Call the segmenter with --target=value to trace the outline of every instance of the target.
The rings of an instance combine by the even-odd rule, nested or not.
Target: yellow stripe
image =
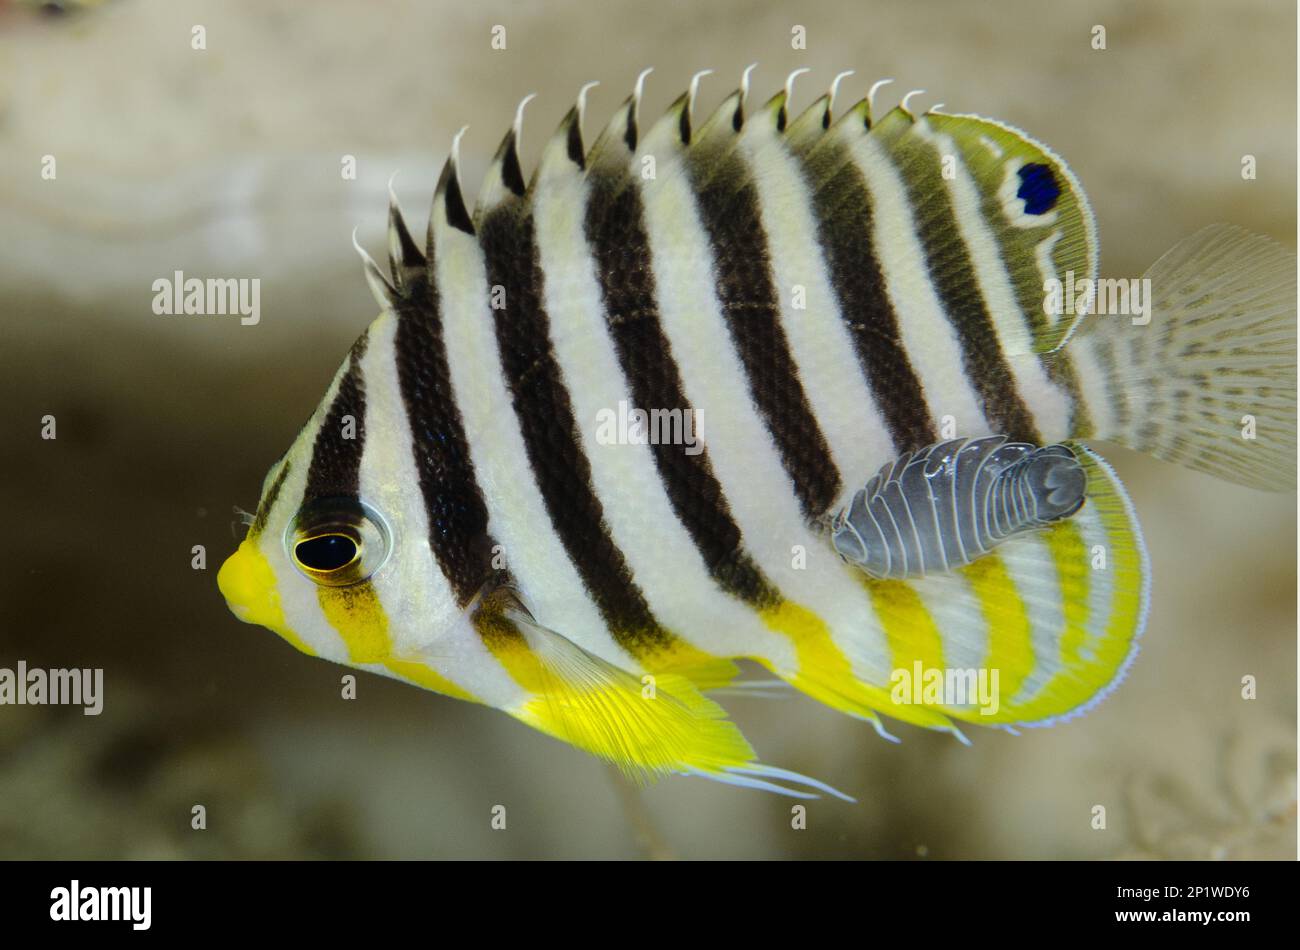
[[[1143,567],[1138,543],[1120,497],[1111,494],[1097,500],[1099,513],[1109,541],[1108,565],[1113,587],[1108,623],[1100,644],[1094,650],[1095,658],[1082,666],[1088,675],[1110,671],[1111,676],[1122,664],[1129,652],[1142,615],[1142,581]]]
[[[391,659],[382,662],[386,668],[410,682],[421,687],[458,699],[474,702],[482,702],[479,698],[446,678],[423,662],[413,661],[402,661]]]
[[[349,651],[349,661],[354,664],[379,663],[390,657],[392,644],[386,614],[371,583],[367,581],[360,584],[344,587],[317,586],[318,596],[325,617],[339,634]]]
[[[998,670],[1000,696],[1014,697],[1022,682],[1033,670],[1035,665],[1030,618],[1025,604],[1001,557],[995,552],[983,556],[961,570],[977,597],[988,629],[988,654],[983,666],[990,671]],[[989,721],[989,717],[983,716],[983,721]],[[977,716],[971,721],[981,721]]]
[[[1066,626],[1060,641],[1060,662],[1067,668],[1077,661],[1080,649],[1087,636],[1090,577],[1089,556],[1080,531],[1075,521],[1065,521],[1044,532],[1056,566]]]
[[[793,675],[774,669],[802,691],[835,709],[875,721],[879,711],[905,722],[929,728],[951,728],[951,723],[946,717],[924,706],[894,704],[888,687],[862,682],[855,677],[849,660],[835,643],[828,625],[814,611],[788,601],[758,612],[769,628],[790,638],[794,646],[799,669]],[[889,634],[892,626],[881,607],[884,600],[905,602],[908,593],[921,614],[912,612],[896,617],[898,623],[928,624],[930,632],[937,638],[937,630],[915,594],[905,584],[906,594],[895,593],[889,586],[897,582],[877,582],[864,579]],[[913,655],[906,655],[908,647],[899,645],[906,639],[894,625],[895,636],[890,638],[895,668],[905,665],[910,672]],[[885,592],[874,590],[876,584],[886,585]],[[927,649],[923,656],[931,658],[936,654]],[[930,646],[928,634],[919,638]]]
[[[477,697],[449,680],[423,661],[397,659],[393,655],[393,645],[386,612],[372,584],[368,581],[351,587],[318,587],[318,596],[324,615],[341,637],[349,651],[349,662],[356,664],[379,664],[413,684],[454,698],[477,702]]]
[[[881,580],[863,576],[862,582],[870,594],[876,614],[880,618],[890,650],[893,669],[912,672],[918,660],[924,671],[945,669],[942,635],[937,625],[914,588],[909,583],[899,580]],[[933,728],[953,728],[950,720],[927,705],[893,703],[891,698],[888,714],[901,720]]]
[[[1057,572],[1065,623],[1060,633],[1060,670],[1030,700],[1013,707],[1006,703],[990,721],[1036,722],[1061,716],[1088,703],[1114,680],[1128,656],[1141,621],[1144,571],[1136,529],[1125,507],[1121,490],[1085,450],[1076,452],[1089,475],[1088,505],[1075,520],[1087,518],[1100,525],[1106,533],[1108,565],[1105,574],[1092,578],[1090,555],[1078,523],[1064,522],[1047,533]],[[1094,616],[1088,605],[1092,583],[1108,584],[1112,593],[1102,615]],[[1091,641],[1093,657],[1085,658],[1083,647]]]

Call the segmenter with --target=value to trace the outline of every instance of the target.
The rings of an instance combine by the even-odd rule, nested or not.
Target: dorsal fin
[[[874,121],[875,109],[874,102],[875,96],[881,88],[894,82],[893,78],[885,78],[876,81],[870,88],[865,99],[866,106],[864,126],[869,129]]]
[[[839,85],[844,78],[853,75],[853,70],[848,70],[836,75],[826,93],[817,99],[792,122],[786,131],[787,143],[797,153],[801,153],[812,147],[816,140],[831,126],[833,120],[832,109]]]
[[[354,248],[362,259],[365,278],[373,297],[383,310],[391,310],[402,296],[384,275],[377,264],[371,256],[360,244],[357,238],[357,229],[353,229],[352,240]]]
[[[734,145],[738,133],[735,124],[735,116],[741,108],[743,92],[738,89],[725,98],[703,124],[693,131],[691,149],[697,152],[711,154]]]
[[[518,150],[524,109],[537,94],[529,94],[518,105],[513,124],[502,141],[485,175],[476,203],[473,219],[476,225],[489,213],[498,206],[515,197],[522,197],[526,190]]]
[[[826,100],[825,113],[823,117],[823,129],[828,129],[832,123],[833,119],[833,115],[834,101],[837,95],[839,85],[843,79],[855,74],[854,70],[845,70],[835,76],[831,83],[827,93]]]
[[[810,67],[802,67],[792,71],[787,78],[781,96],[780,108],[777,117],[777,130],[784,132],[789,126],[791,119],[789,112],[789,101],[793,94],[794,83],[798,76],[811,71]]]
[[[908,92],[904,95],[897,108],[903,112],[908,118],[915,119],[915,113],[908,102],[914,97],[925,94],[926,90],[922,89],[915,89]]]
[[[750,76],[757,67],[758,63],[752,63],[743,71],[739,88],[739,99],[733,117],[733,128],[737,133],[743,129],[746,118],[750,88]]]
[[[762,120],[770,122],[778,133],[784,134],[791,125],[791,118],[789,112],[789,101],[792,95],[794,82],[802,74],[811,70],[807,66],[792,71],[788,76],[782,89],[769,99],[761,109]]]
[[[653,71],[648,67],[639,74],[632,93],[623,103],[597,138],[588,155],[588,168],[623,167],[635,152],[639,143],[639,110],[645,78]]]
[[[584,156],[582,125],[587,84],[545,148],[536,172],[522,194],[524,200],[551,175],[583,175],[598,167],[625,172],[632,161],[655,158],[660,176],[688,167],[697,186],[730,165],[726,156],[746,134],[755,137],[746,148],[764,147],[759,139],[797,154],[809,169],[814,186],[849,158],[865,135],[897,166],[914,197],[944,199],[962,211],[956,219],[971,235],[991,307],[1023,313],[1028,333],[1003,333],[1012,343],[1043,352],[1059,347],[1077,322],[1041,315],[1044,282],[1072,272],[1076,279],[1096,276],[1096,241],[1085,195],[1066,166],[1046,148],[1011,127],[979,117],[912,108],[919,91],[908,92],[900,103],[875,122],[874,96],[890,79],[879,80],[851,109],[834,111],[836,89],[849,72],[837,74],[826,93],[795,117],[790,112],[793,83],[806,69],[793,70],[781,91],[751,113],[748,92],[753,65],[744,71],[739,88],[698,124],[695,111],[703,71],[693,77],[688,88],[643,135],[638,121],[646,70],[641,73],[631,93]],[[491,210],[519,197],[523,178],[519,157],[520,121],[525,99],[487,174],[472,217],[467,212],[460,184],[458,134],[438,185],[431,224],[475,235],[475,223]],[[421,260],[394,200],[389,229],[391,279],[366,271],[381,302],[394,292],[403,293]],[[935,177],[935,155],[958,160],[957,179]],[[1005,292],[1006,280],[982,236],[993,237],[1015,292]]]
[[[451,151],[442,171],[436,188],[429,222],[427,255],[432,258],[436,232],[446,228],[453,228],[471,236],[475,235],[475,230],[465,203],[460,183],[459,166],[459,147],[461,139],[468,127],[466,126],[459,131],[453,139]]]
[[[1054,281],[1096,279],[1097,245],[1093,219],[1084,190],[1066,164],[1052,151],[1015,128],[976,116],[929,112],[920,114],[899,104],[871,130],[912,185],[940,193],[969,232],[972,259],[986,283],[990,307],[996,309],[1007,350],[1050,352],[1063,344],[1080,319],[1079,313],[1044,314],[1044,289]],[[1004,267],[1010,286],[1003,286],[999,274]],[[1023,324],[1013,327],[1011,315],[1018,309],[1015,319]],[[981,257],[984,248],[991,246],[994,252]]]
[[[650,127],[638,145],[637,153],[642,154],[652,154],[660,164],[670,161],[683,152],[685,147],[682,135],[683,124],[689,135],[690,121],[685,115],[689,102],[689,93],[682,93]]]
[[[388,237],[389,261],[393,285],[401,292],[406,293],[415,279],[423,275],[426,267],[426,258],[412,237],[402,214],[393,185],[396,173],[388,181],[389,200],[389,218]]]
[[[538,166],[528,187],[529,194],[535,192],[539,185],[549,178],[561,175],[569,175],[576,171],[582,174],[586,169],[586,158],[581,129],[588,90],[596,86],[597,82],[591,82],[582,86],[573,105],[544,147]]]
[[[872,126],[870,99],[864,97],[833,120],[830,127],[817,143],[833,139],[851,142],[854,137],[866,133]]]
[[[788,124],[785,134],[792,148],[799,151],[821,135],[827,127],[826,118],[829,114],[830,94],[826,92]]]
[[[712,74],[714,70],[707,69],[699,71],[693,75],[685,95],[685,104],[679,116],[679,132],[682,144],[689,147],[698,135],[693,125],[694,119],[695,105],[697,101],[700,82],[704,77]]]

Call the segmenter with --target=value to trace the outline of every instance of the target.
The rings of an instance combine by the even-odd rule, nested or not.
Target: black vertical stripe
[[[502,159],[501,170],[503,184],[515,195],[522,196],[526,190],[526,184],[524,180],[518,153],[518,145],[513,129],[508,135],[506,148]]]
[[[845,147],[828,140],[803,166],[813,194],[821,246],[842,318],[852,338],[858,361],[875,401],[885,419],[896,452],[900,454],[920,449],[939,440],[921,383],[910,362],[900,334],[897,317],[892,309],[873,244],[872,207],[864,178]]]
[[[332,497],[356,498],[359,494],[359,475],[365,435],[365,386],[360,364],[366,348],[367,336],[363,334],[353,346],[349,355],[347,368],[341,379],[334,398],[317,433],[307,474],[304,500]],[[353,421],[353,426],[346,425],[349,415]]]
[[[811,521],[824,515],[839,493],[841,481],[825,438],[805,394],[780,319],[781,307],[773,278],[756,188],[743,162],[733,155],[717,167],[702,168],[699,163],[691,162],[699,212],[711,242],[718,300],[746,372],[749,391],[778,449],[784,468],[792,481],[804,515]]]
[[[249,536],[256,536],[264,530],[270,513],[273,508],[291,468],[291,461],[285,460],[262,500],[257,513],[249,531]]]
[[[532,216],[521,203],[512,203],[489,214],[481,224],[480,235],[489,286],[503,288],[505,307],[493,312],[501,364],[532,471],[552,525],[613,636],[634,655],[645,655],[668,646],[673,638],[657,624],[604,520],[603,508],[593,486],[590,464],[581,445],[581,432],[550,339],[550,321],[541,300],[543,276],[537,251]]]
[[[495,542],[489,533],[487,508],[476,477],[459,408],[454,394],[441,323],[439,296],[435,285],[423,275],[412,281],[407,295],[396,303],[397,320],[394,350],[399,385],[412,437],[411,449],[426,510],[431,550],[458,603],[465,608],[490,580],[507,578],[491,564]],[[433,251],[430,247],[429,274],[434,272]]]
[[[1071,438],[1085,438],[1094,435],[1094,422],[1083,398],[1077,374],[1072,361],[1067,351],[1040,354],[1040,363],[1044,368],[1050,381],[1064,391],[1068,399],[1069,413],[1067,431]]]
[[[585,168],[585,159],[578,111],[576,105],[566,117],[565,121],[567,125],[566,142],[566,152],[569,159],[576,164],[579,169]]]
[[[689,409],[680,375],[658,316],[655,282],[639,191],[631,179],[592,174],[584,228],[595,257],[608,327],[636,406],[643,409]],[[685,453],[684,446],[661,443],[651,445],[653,457],[675,513],[687,529],[716,583],[729,592],[758,606],[774,603],[777,595],[743,547],[742,533],[732,518],[721,487],[712,470],[707,448],[695,455]]]
[[[1018,393],[1014,377],[999,344],[991,316],[977,280],[975,268],[960,232],[955,210],[941,174],[941,157],[934,146],[904,137],[893,143],[893,154],[899,161],[899,170],[926,257],[928,272],[944,310],[957,335],[962,354],[963,370],[979,395],[983,412],[992,430],[1016,440],[1036,444],[1041,442],[1032,413]]]

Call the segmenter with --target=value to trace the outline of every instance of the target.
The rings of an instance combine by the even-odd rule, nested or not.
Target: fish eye
[[[331,533],[308,538],[298,542],[294,548],[294,556],[300,566],[309,571],[327,573],[344,569],[360,556],[361,549],[359,540],[340,533]]]
[[[370,506],[355,499],[322,499],[306,504],[291,521],[286,532],[285,545],[289,557],[300,572],[321,586],[342,587],[363,583],[384,565],[392,549],[392,534],[385,519]]]

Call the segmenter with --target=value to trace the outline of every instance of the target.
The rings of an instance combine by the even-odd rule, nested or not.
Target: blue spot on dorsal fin
[[[1055,205],[1060,193],[1060,188],[1050,167],[1040,163],[1027,163],[1017,171],[1022,183],[1017,192],[1017,197],[1023,200],[1025,212],[1032,215],[1041,215],[1051,210]]]

